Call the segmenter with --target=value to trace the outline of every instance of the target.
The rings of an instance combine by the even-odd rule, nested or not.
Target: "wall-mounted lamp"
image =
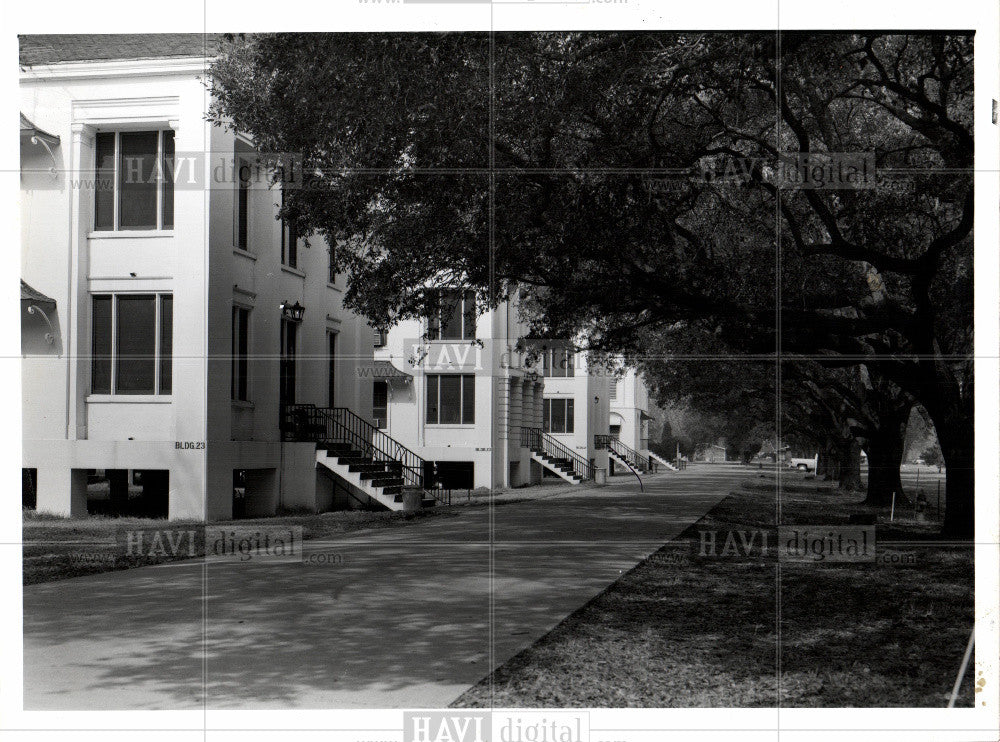
[[[290,304],[285,300],[280,306],[283,317],[298,322],[302,321],[304,314],[305,308],[296,301],[295,304]]]
[[[599,404],[600,398],[599,396],[595,395],[594,399],[594,403],[597,404]]]

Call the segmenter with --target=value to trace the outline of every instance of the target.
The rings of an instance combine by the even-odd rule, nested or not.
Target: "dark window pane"
[[[461,422],[460,408],[461,402],[461,375],[441,375],[439,379],[440,387],[440,424],[456,424]]]
[[[476,316],[475,291],[468,291],[465,293],[464,314],[464,328],[463,339],[474,339],[476,336]]]
[[[172,295],[161,295],[160,300],[160,354],[159,358],[160,368],[160,394],[170,394],[172,390]]]
[[[155,296],[133,296],[117,296],[117,325],[116,394],[154,394],[155,350]]]
[[[427,390],[426,415],[428,424],[437,424],[439,420],[438,382],[439,378],[437,375],[427,375]]]
[[[552,400],[551,407],[551,430],[555,433],[561,433],[565,432],[565,400]]]
[[[547,399],[543,399],[543,432],[551,432],[550,418],[551,410],[551,400]]]
[[[475,420],[475,376],[471,375],[464,375],[462,378],[463,382],[462,387],[462,424],[474,424]]]
[[[462,304],[460,295],[454,291],[442,292],[442,302],[441,311],[442,321],[440,333],[441,339],[462,339],[463,335],[462,324]]]
[[[377,426],[383,429],[386,425],[388,394],[388,386],[386,381],[373,381],[373,417]]]
[[[110,295],[93,296],[93,312],[92,365],[92,393],[97,394],[111,394],[112,315]]]
[[[336,380],[336,351],[337,333],[329,333],[328,338],[329,353],[328,358],[328,403],[330,407],[334,407],[336,394],[335,392]]]
[[[119,228],[124,229],[154,229],[158,226],[156,216],[158,181],[156,175],[158,132],[124,132],[119,134],[120,161],[119,166]]]
[[[566,402],[566,433],[574,433],[574,400],[568,399]]]
[[[552,376],[551,364],[551,360],[552,350],[544,350],[543,353],[543,376],[548,377]]]
[[[571,350],[567,350],[565,354],[566,356],[566,377],[573,377],[575,373],[574,369],[575,361],[575,353]]]
[[[97,133],[96,138],[96,171],[95,194],[95,230],[114,230],[114,163],[115,133]]]
[[[162,192],[162,229],[172,229],[174,225],[174,168],[175,148],[174,131],[165,129],[162,133],[163,162],[162,171],[163,175]]]
[[[248,245],[248,218],[250,175],[250,165],[241,161],[239,164],[239,178],[237,200],[237,246],[241,249],[246,250]]]

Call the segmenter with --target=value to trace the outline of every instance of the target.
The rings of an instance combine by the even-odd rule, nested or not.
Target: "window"
[[[574,377],[575,354],[573,350],[564,348],[555,348],[543,350],[543,376],[548,377]]]
[[[574,433],[574,399],[543,399],[543,431],[550,433]]]
[[[617,381],[612,381],[610,389],[610,399],[615,400],[618,398],[619,382]]]
[[[335,407],[335,399],[336,395],[335,391],[336,383],[336,356],[337,332],[328,332],[328,404],[330,408]]]
[[[427,376],[427,399],[426,412],[428,424],[475,424],[475,375],[462,375],[456,374],[444,375],[432,374]]]
[[[386,332],[376,329],[374,331],[374,347],[378,348],[386,346]]]
[[[336,268],[336,255],[334,246],[330,246],[328,249],[328,283],[335,285],[338,274]]]
[[[281,242],[281,263],[292,268],[297,268],[298,231],[293,221],[282,219]],[[285,192],[282,190],[282,206],[284,209],[285,203]]]
[[[428,319],[428,336],[430,340],[467,339],[474,339],[476,335],[476,308],[474,291],[467,291],[463,293],[453,290],[442,290],[439,295],[438,303]]]
[[[125,132],[101,132],[96,135],[96,168],[94,230],[102,231],[173,229],[173,173],[175,152],[174,145],[174,132],[170,130]]]
[[[282,319],[281,326],[280,346],[281,350],[279,365],[279,401],[281,406],[295,404],[296,378],[297,332],[298,323],[288,319]]]
[[[373,382],[373,408],[372,415],[376,427],[383,429],[387,427],[388,382],[377,380]]]
[[[93,296],[92,378],[92,394],[143,395],[166,395],[172,392],[172,294],[99,294]]]
[[[249,214],[249,197],[252,171],[251,166],[247,161],[238,160],[238,178],[236,200],[236,246],[244,251],[248,250]]]
[[[232,365],[231,398],[238,401],[249,401],[248,385],[249,318],[250,310],[244,307],[234,306],[232,314]]]

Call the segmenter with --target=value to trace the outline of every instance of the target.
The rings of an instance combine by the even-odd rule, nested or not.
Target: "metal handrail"
[[[632,467],[644,471],[648,471],[650,467],[648,458],[642,455],[622,442],[617,438],[609,434],[595,434],[595,448],[606,448],[612,451]]]
[[[387,468],[400,476],[408,486],[423,487],[424,460],[414,452],[347,408],[320,408],[310,404],[285,405],[282,411],[282,432],[284,440],[302,440],[331,443],[346,443],[374,462],[387,464]]]
[[[551,434],[545,433],[540,429],[521,426],[521,445],[535,451],[540,451],[555,459],[567,460],[572,466],[575,474],[582,479],[594,479],[593,467],[589,462],[557,440]]]

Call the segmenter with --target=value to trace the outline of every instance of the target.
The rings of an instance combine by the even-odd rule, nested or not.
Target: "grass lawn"
[[[203,522],[193,521],[94,516],[75,518],[54,517],[25,510],[23,514],[22,534],[23,546],[23,585],[45,582],[83,575],[137,567],[190,558],[185,540],[179,555],[145,556],[125,554],[120,535],[123,530],[161,530],[175,532],[196,531],[199,537],[196,541],[195,557],[204,556]],[[237,526],[242,530],[256,525],[269,527],[302,526],[304,540],[329,537],[366,529],[399,527],[429,517],[454,517],[458,511],[453,508],[432,508],[413,513],[389,512],[348,511],[214,522],[209,525],[213,528]]]
[[[128,555],[123,546],[122,531],[159,530],[173,532],[197,531],[198,535],[195,551],[196,558],[204,555],[203,530],[207,525],[198,521],[98,516],[66,518],[24,509],[22,524],[22,541],[23,585],[32,584],[103,572],[139,567],[190,558],[185,539],[178,555],[147,556]],[[451,506],[439,506],[410,513],[383,511],[342,511],[213,522],[208,525],[214,529],[235,526],[244,529],[257,525],[271,527],[302,526],[304,540],[329,538],[362,530],[401,527],[431,517],[457,517],[466,509],[509,505],[526,500],[565,492],[571,485],[559,482],[506,490],[472,490],[468,497],[464,492],[456,493]]]
[[[784,476],[780,523],[787,525],[847,524],[850,514],[876,515],[879,562],[869,563],[779,563],[774,556],[776,512],[774,489],[760,486],[774,478],[753,471],[744,485],[681,535],[624,576],[534,644],[457,699],[453,705],[463,707],[709,707],[714,706],[945,707],[973,624],[973,553],[971,545],[936,543],[937,524],[918,522],[910,512],[888,524],[888,512],[863,508],[858,494],[845,494],[798,474]],[[770,537],[771,553],[709,559],[698,554],[701,530],[744,531],[759,529]],[[974,703],[975,668],[970,667],[957,705],[969,707]]]

